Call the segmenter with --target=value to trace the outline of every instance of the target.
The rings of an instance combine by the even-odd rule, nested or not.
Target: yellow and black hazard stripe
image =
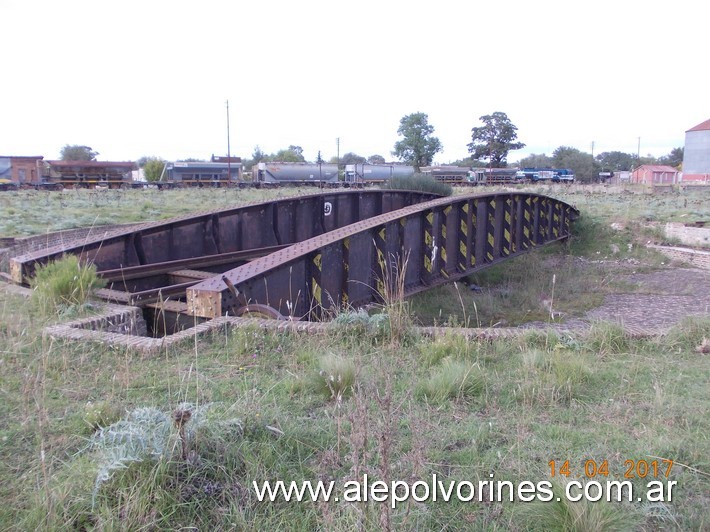
[[[522,248],[526,250],[530,247],[532,239],[533,228],[532,213],[533,208],[532,205],[532,199],[529,195],[524,202],[523,207],[523,229]]]
[[[495,248],[495,218],[496,200],[492,199],[488,201],[486,228],[487,237],[486,248],[486,255],[487,261],[493,261],[495,256],[494,252]]]
[[[458,244],[458,258],[457,263],[459,271],[464,271],[467,269],[468,257],[468,253],[470,253],[470,246],[468,238],[469,233],[468,228],[468,222],[470,210],[469,203],[467,201],[461,205],[459,212]]]
[[[425,215],[423,223],[424,233],[424,252],[423,257],[424,267],[427,273],[431,274],[434,268],[435,250],[435,246],[433,230],[433,224],[434,214],[432,210]]]
[[[561,206],[559,202],[553,202],[553,213],[552,220],[553,218],[552,229],[553,237],[558,239],[560,235],[561,217]]]
[[[375,280],[377,293],[384,297],[386,294],[384,280],[388,267],[385,256],[386,244],[386,227],[384,225],[375,232],[373,239],[376,250],[376,255],[377,265],[375,271],[380,273],[375,276]]]
[[[512,207],[512,198],[506,198],[504,205],[503,230],[503,240],[502,251],[505,256],[507,256],[514,251],[514,244],[512,238],[512,215],[511,211]]]
[[[348,236],[347,238],[343,239],[343,265],[344,273],[341,292],[342,296],[341,299],[343,308],[347,307],[349,303],[348,287],[349,273],[350,268],[349,263],[350,239]]]
[[[322,255],[320,250],[313,255],[311,262],[311,295],[314,302],[318,307],[322,307]]]
[[[544,198],[536,198],[539,207],[537,210],[537,233],[535,243],[547,241],[548,223],[548,204],[547,199],[543,197]]]
[[[476,266],[476,245],[477,233],[476,235],[477,220],[478,200],[473,200],[471,203],[470,220],[471,218],[471,242],[469,251],[470,253],[470,266]]]
[[[440,225],[440,254],[441,258],[439,271],[445,279],[449,277],[447,269],[447,226],[446,221],[449,214],[452,211],[453,207],[449,205],[443,210],[443,214]]]

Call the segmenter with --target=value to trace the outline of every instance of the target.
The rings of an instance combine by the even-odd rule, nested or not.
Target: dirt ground
[[[634,288],[627,293],[616,293],[607,295],[602,305],[593,309],[580,318],[573,318],[558,324],[552,324],[552,329],[573,331],[585,329],[593,322],[602,320],[621,323],[629,333],[642,335],[662,333],[689,316],[710,316],[710,270],[673,267],[668,267],[661,270],[645,273],[635,273],[622,276],[620,278]],[[526,324],[525,328],[544,325],[549,328],[549,324]]]

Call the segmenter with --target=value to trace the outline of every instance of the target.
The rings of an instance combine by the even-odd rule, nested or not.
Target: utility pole
[[[591,180],[589,181],[596,181],[595,177],[594,176],[594,151],[595,141],[591,141],[591,157],[592,161],[591,172]]]
[[[338,137],[336,138],[337,154],[337,164],[338,180],[340,177],[340,160],[339,156],[340,142],[340,138]]]
[[[640,164],[640,141],[641,137],[639,135],[638,139],[637,156],[637,162],[638,166],[642,166]]]
[[[230,131],[229,108],[229,103],[227,99],[226,104],[227,126],[227,142],[228,176],[228,182],[230,182],[232,178],[231,169],[231,161],[230,138]]]

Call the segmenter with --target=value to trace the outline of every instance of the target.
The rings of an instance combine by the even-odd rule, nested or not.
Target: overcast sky
[[[663,155],[683,144],[686,130],[710,118],[710,76],[707,8],[699,0],[647,1],[383,0],[338,1],[248,0],[162,1],[0,0],[1,49],[0,154],[57,157],[64,144],[88,145],[100,153],[100,160],[133,160],[148,154],[171,160],[190,157],[203,158],[227,152],[225,100],[230,104],[232,154],[248,158],[257,144],[268,154],[292,144],[303,146],[305,158],[314,160],[319,149],[326,160],[336,154],[336,138],[340,137],[340,154],[351,151],[363,156],[380,154],[390,161],[400,118],[414,112],[426,112],[445,149],[435,157],[440,164],[466,157],[472,127],[480,125],[479,116],[502,110],[518,128],[518,138],[528,146],[509,155],[510,162],[530,153],[548,153],[562,145],[596,153],[615,150],[636,153],[640,136],[641,154]]]

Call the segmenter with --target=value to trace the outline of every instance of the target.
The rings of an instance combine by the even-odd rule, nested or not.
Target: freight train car
[[[132,186],[132,171],[137,170],[137,165],[132,162],[90,161],[75,161],[52,160],[43,162],[41,178],[42,185],[51,188],[127,188]]]
[[[241,180],[242,174],[242,167],[241,158],[233,157],[229,160],[225,157],[216,158],[214,155],[211,162],[204,161],[172,162],[166,163],[159,183],[177,187],[224,187],[237,185]]]
[[[567,169],[543,168],[531,168],[527,167],[517,172],[518,179],[527,180],[534,183],[541,181],[564,182],[574,182],[575,178],[573,170]]]
[[[383,183],[393,178],[405,178],[414,176],[415,170],[413,166],[397,164],[380,164],[359,163],[345,166],[345,182],[370,184]]]
[[[471,172],[472,176],[471,180],[472,184],[477,185],[513,184],[518,183],[518,168],[473,168]]]
[[[327,184],[336,184],[339,182],[338,175],[338,165],[334,164],[298,163],[274,162],[261,162],[252,168],[252,178],[255,183],[283,184],[302,185],[310,184],[314,185]]]
[[[436,180],[455,185],[458,184],[468,184],[471,180],[471,168],[452,165],[441,165],[437,166],[421,167],[421,174],[432,176]]]

